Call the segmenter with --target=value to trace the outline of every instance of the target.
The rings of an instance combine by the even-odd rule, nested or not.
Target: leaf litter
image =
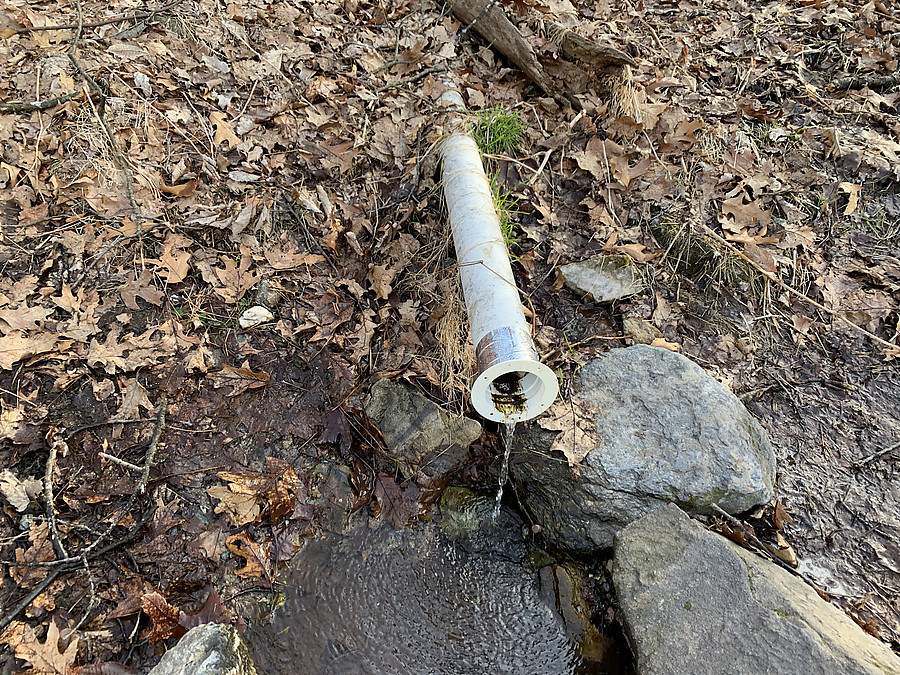
[[[435,103],[447,75],[459,77],[472,109],[518,109],[525,141],[495,158],[503,190],[518,202],[510,245],[543,356],[567,383],[587,358],[641,338],[683,351],[729,384],[767,427],[781,455],[776,533],[834,580],[835,600],[882,639],[900,640],[897,570],[898,379],[900,274],[898,87],[882,77],[898,68],[897,21],[883,4],[754,2],[749,9],[725,2],[514,3],[505,9],[541,57],[558,49],[540,21],[553,21],[624,51],[634,62],[635,116],[608,116],[609,103],[588,86],[578,94],[578,112],[549,97],[433,2],[297,2],[184,0],[161,8],[81,3],[84,25],[72,52],[102,90],[94,90],[69,57],[79,19],[73,4],[10,0],[0,14],[0,256],[0,462],[1,606],[11,608],[31,589],[39,593],[3,630],[4,660],[15,657],[36,672],[118,672],[150,666],[186,626],[182,617],[214,599],[216,621],[254,618],[242,584],[266,591],[282,563],[317,529],[336,527],[335,511],[367,507],[399,527],[422,514],[430,477],[398,483],[373,453],[379,442],[359,414],[368,384],[380,376],[408,379],[451,408],[465,413],[472,358],[435,171],[444,118]],[[649,281],[647,291],[614,306],[593,304],[556,284],[555,267],[606,253],[630,255]],[[138,534],[119,548],[54,577],[55,539],[79,556],[105,528],[123,538],[140,524]],[[560,448],[575,465],[590,446],[589,427],[562,402],[548,423],[568,433]],[[44,489],[50,426],[60,429],[70,451],[50,466],[58,533],[51,532]],[[166,407],[166,423],[144,495],[135,497],[157,418]],[[238,319],[256,305],[275,319],[243,331]],[[349,475],[322,467],[338,458],[350,468]],[[18,104],[60,99],[42,109]]]

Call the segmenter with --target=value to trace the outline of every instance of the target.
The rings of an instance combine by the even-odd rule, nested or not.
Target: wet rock
[[[218,624],[205,624],[189,630],[173,648],[168,651],[151,671],[149,675],[256,675],[256,671],[245,646],[236,630],[231,627]]]
[[[564,265],[559,268],[566,286],[579,293],[591,295],[595,302],[606,302],[636,294],[643,290],[643,284],[640,274],[629,256],[621,255],[601,255],[579,262]]]
[[[900,673],[900,660],[885,644],[868,635],[836,607],[822,600],[812,588],[785,570],[709,531],[671,504],[629,525],[617,534],[612,574],[625,621],[636,655],[640,675],[716,675],[720,673],[810,675]]]
[[[443,410],[412,387],[404,383],[381,379],[374,385],[365,407],[366,414],[377,425],[383,436],[387,447],[385,458],[396,465],[407,477],[421,470],[431,475],[443,475],[454,471],[467,456],[467,449],[483,433],[479,423],[471,419],[453,415]]]
[[[571,406],[583,414],[588,438],[595,443],[575,471],[571,469],[560,451],[551,449],[559,432],[540,428],[540,421],[522,433],[521,450],[513,455],[512,473],[527,506],[549,540],[558,547],[584,553],[611,546],[616,530],[671,501],[691,512],[707,513],[712,502],[731,513],[740,513],[773,497],[775,456],[763,430],[733,394],[686,357],[663,349],[639,345],[613,350],[586,365],[579,373]]]

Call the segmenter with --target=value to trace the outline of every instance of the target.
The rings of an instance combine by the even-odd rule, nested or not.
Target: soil
[[[779,457],[777,525],[800,559],[801,569],[870,632],[900,649],[900,542],[898,328],[900,324],[900,135],[897,82],[871,77],[897,71],[899,24],[882,4],[652,1],[500,3],[544,61],[558,57],[545,18],[624,51],[639,64],[617,90],[616,113],[590,86],[575,97],[579,110],[542,92],[438,3],[183,1],[152,9],[124,0],[113,4],[7,1],[0,15],[0,434],[0,539],[3,672],[145,672],[189,626],[212,620],[242,623],[254,604],[272,597],[276,573],[314,532],[338,530],[347,506],[402,525],[426,511],[442,483],[427,475],[404,481],[376,458],[380,437],[361,411],[368,387],[379,377],[403,378],[451,409],[472,415],[466,395],[472,357],[437,175],[439,144],[450,122],[436,102],[448,79],[458,83],[472,110],[497,106],[521,115],[525,135],[513,156],[486,158],[513,201],[511,253],[542,356],[566,384],[579,366],[602,351],[657,336],[706,367],[736,392],[769,431]],[[647,283],[644,293],[602,305],[563,288],[558,265],[610,253],[629,255]],[[493,485],[497,435],[490,429],[457,480]],[[271,310],[273,321],[242,328],[238,319],[254,305]],[[37,110],[19,104],[72,96]],[[775,531],[770,509],[752,522]]]

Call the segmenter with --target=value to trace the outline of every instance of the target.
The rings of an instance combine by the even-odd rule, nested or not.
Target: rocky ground
[[[541,57],[552,60],[557,48],[544,22],[550,19],[633,57],[634,116],[616,118],[589,85],[573,109],[548,96],[438,3],[278,2],[67,3],[8,0],[0,14],[0,431],[3,672],[65,673],[75,665],[146,669],[189,627],[216,620],[240,623],[307,535],[330,528],[347,503],[401,525],[427,509],[441,487],[429,475],[402,476],[374,457],[383,440],[363,411],[365,396],[378,378],[404,380],[455,412],[469,412],[465,394],[470,355],[435,169],[445,116],[435,103],[445,77],[456,79],[473,111],[495,106],[520,113],[525,140],[505,155],[489,158],[511,206],[511,250],[542,354],[567,387],[582,364],[613,347],[658,339],[689,356],[733,390],[768,430],[776,453],[783,533],[807,570],[866,630],[895,645],[900,637],[900,522],[897,342],[900,292],[900,128],[896,117],[898,22],[885,4],[834,2],[513,2],[503,6]],[[629,256],[645,289],[625,301],[603,303],[565,287],[557,266],[611,253]],[[455,478],[476,484],[494,479],[496,438],[489,428]],[[238,322],[252,306],[264,323]]]

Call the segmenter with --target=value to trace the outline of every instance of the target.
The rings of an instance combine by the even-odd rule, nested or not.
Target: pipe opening
[[[528,359],[517,359],[510,361],[498,363],[481,373],[473,384],[472,399],[475,408],[483,416],[494,421],[503,422],[517,422],[531,419],[543,412],[551,405],[558,392],[558,385],[555,373],[542,363]]]

